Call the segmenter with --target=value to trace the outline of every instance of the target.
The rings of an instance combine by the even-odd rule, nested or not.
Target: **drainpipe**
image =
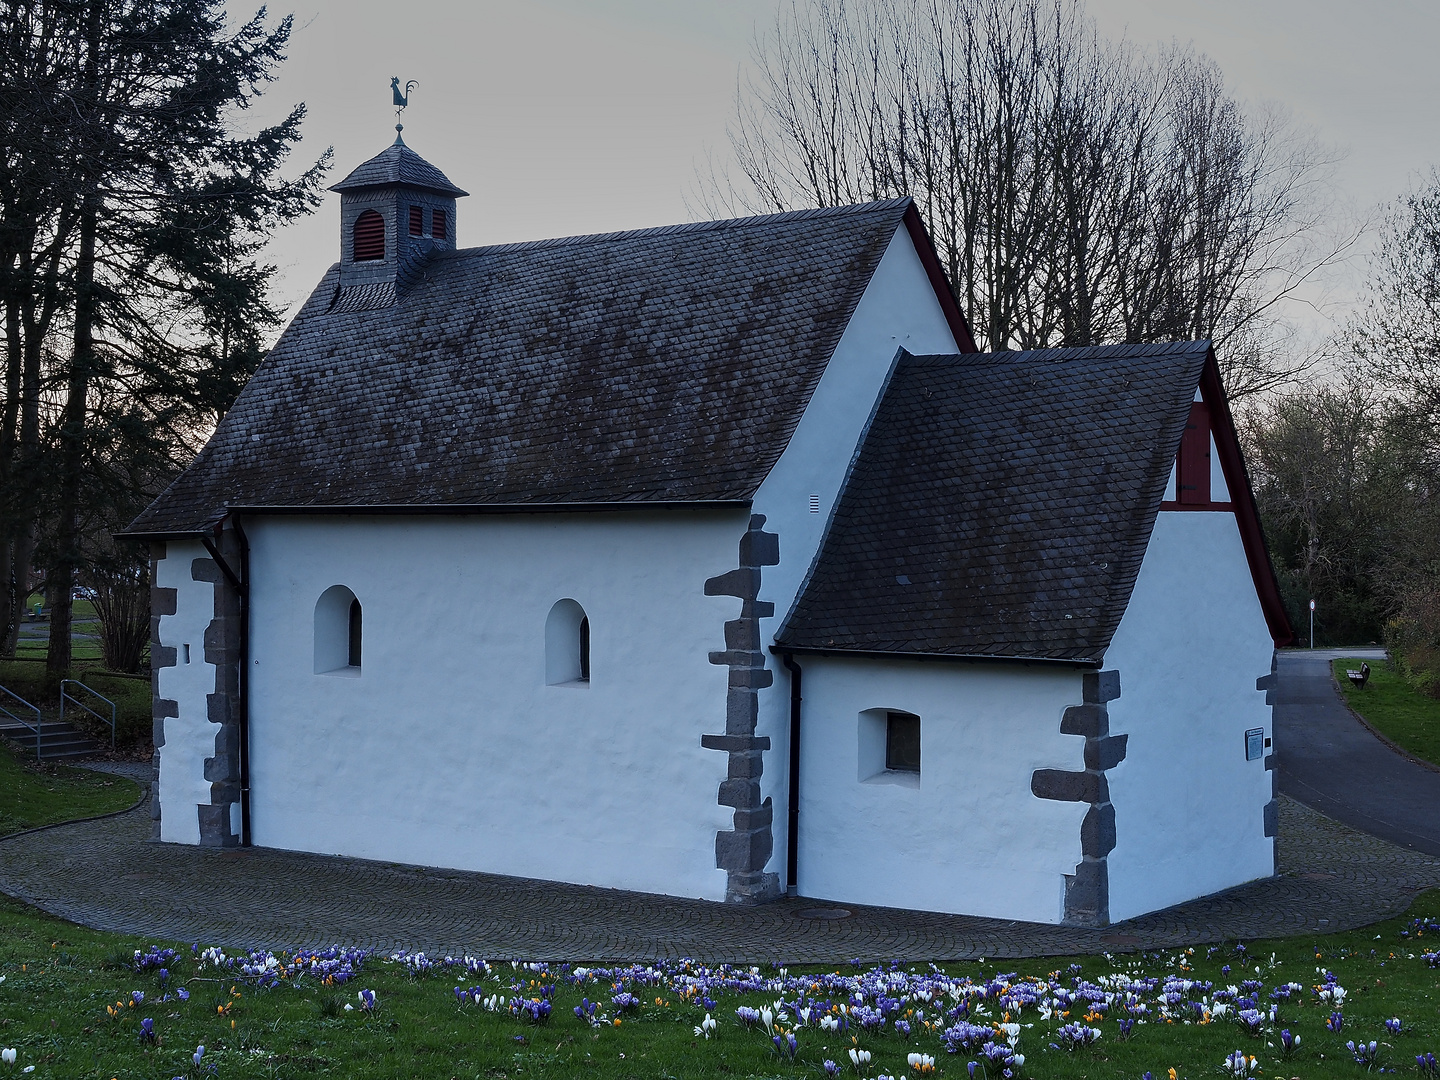
[[[235,530],[240,552],[240,571],[238,576],[221,554],[218,541],[223,532],[224,518],[216,527],[216,540],[201,533],[200,539],[225,578],[236,591],[240,610],[239,657],[237,679],[238,770],[240,775],[241,830],[240,839],[241,846],[250,846],[250,822],[248,756],[248,692],[249,612],[248,586],[249,580],[249,549],[248,540],[238,518],[227,516]]]
[[[790,653],[781,653],[781,660],[789,672],[790,692],[789,765],[787,833],[787,895],[797,896],[799,803],[802,670]]]
[[[238,684],[238,759],[241,795],[241,846],[251,846],[251,812],[250,799],[248,705],[250,614],[249,594],[250,572],[250,551],[248,539],[238,516],[231,519],[239,541],[241,566],[239,667]]]

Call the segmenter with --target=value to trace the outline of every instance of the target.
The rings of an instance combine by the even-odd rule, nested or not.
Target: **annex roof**
[[[422,277],[389,306],[359,311],[336,304],[338,271],[333,267],[277,343],[192,466],[129,527],[129,536],[177,535],[209,528],[232,507],[447,507],[505,505],[714,503],[747,500],[783,449],[887,245],[903,222],[920,234],[923,259],[935,260],[910,199],[855,206],[448,252],[431,255]],[[951,323],[969,340],[958,310]]]
[[[465,197],[467,193],[450,182],[442,172],[408,147],[397,134],[396,141],[379,154],[358,166],[337,184],[331,186],[330,190],[339,192],[402,185],[424,189],[453,197]]]
[[[824,652],[1099,662],[1128,604],[1210,346],[1204,342],[941,356],[900,355],[850,472],[808,578],[777,638],[775,647]]]

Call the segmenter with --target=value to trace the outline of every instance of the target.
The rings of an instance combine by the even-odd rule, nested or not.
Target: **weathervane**
[[[392,78],[391,82],[393,103],[396,108],[397,125],[396,123],[397,139],[403,130],[403,125],[399,122],[401,113],[408,105],[408,97],[413,88],[418,85],[418,81],[414,80],[407,81],[402,93],[398,76]]]

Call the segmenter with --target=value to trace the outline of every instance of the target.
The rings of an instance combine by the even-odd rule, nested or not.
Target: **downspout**
[[[237,683],[238,768],[240,784],[241,824],[240,842],[242,846],[250,846],[250,818],[248,756],[248,675],[247,671],[249,647],[249,549],[248,540],[238,518],[227,515],[233,526],[239,546],[240,560],[240,571],[238,576],[221,554],[217,542],[202,532],[200,539],[225,578],[235,590],[239,601],[240,618]],[[216,527],[217,537],[223,531],[224,523],[224,518]]]
[[[241,816],[241,846],[252,846],[249,762],[248,704],[250,616],[249,592],[250,574],[250,550],[248,540],[238,515],[231,518],[239,541],[241,565],[239,666],[238,685],[238,766],[240,782]]]
[[[793,655],[787,652],[781,654],[782,662],[790,674],[789,778],[788,784],[786,880],[788,896],[798,896],[798,838],[802,677],[802,669],[794,660]]]

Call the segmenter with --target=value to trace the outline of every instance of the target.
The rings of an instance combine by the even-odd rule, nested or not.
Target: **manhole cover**
[[[818,907],[801,909],[794,912],[795,916],[802,919],[828,921],[840,920],[850,917],[852,913],[848,909]]]

